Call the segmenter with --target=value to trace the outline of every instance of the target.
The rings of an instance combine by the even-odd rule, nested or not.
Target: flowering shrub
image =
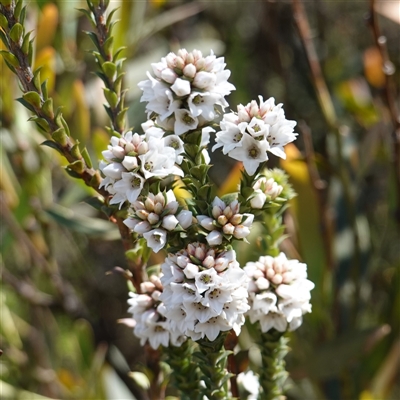
[[[279,335],[271,341],[285,349],[282,334],[300,327],[303,314],[311,311],[310,294],[313,284],[307,278],[306,265],[296,260],[288,260],[283,252],[275,257],[267,254],[276,254],[278,237],[262,249],[267,253],[254,262],[250,261],[242,268],[237,261],[233,246],[235,241],[248,239],[254,224],[273,219],[281,232],[280,211],[293,194],[282,171],[265,169],[269,153],[285,159],[284,145],[296,139],[295,122],[286,119],[282,104],[275,105],[275,99],[252,101],[245,106],[239,105],[236,113],[223,113],[228,104],[225,98],[235,87],[227,81],[230,74],[225,68],[224,59],[211,55],[204,58],[200,51],[180,49],[177,54],[170,53],[158,63],[152,64],[153,74],[147,73],[148,79],[139,83],[149,120],[142,125],[143,133],[128,133],[119,138],[113,137],[100,167],[104,177],[101,185],[110,193],[110,203],[130,209],[124,223],[132,232],[134,237],[144,237],[147,246],[157,253],[164,248],[168,253],[159,270],[159,275],[141,285],[141,295],[131,292],[130,307],[134,322],[134,333],[143,344],[147,343],[156,350],[160,346],[180,346],[189,339],[199,344],[200,353],[210,348],[220,362],[212,366],[201,366],[208,358],[200,359],[200,371],[228,377],[225,368],[227,353],[223,353],[223,342],[227,332],[233,330],[238,337],[247,315],[251,323],[258,322],[260,331],[265,334],[274,329]],[[242,162],[244,169],[239,191],[221,198],[215,195],[207,172],[211,168],[208,148],[211,133],[216,131],[213,151],[222,148],[222,153]],[[228,396],[229,391],[221,379],[213,383],[209,382],[201,390],[205,398],[212,398],[216,390],[222,396]],[[180,178],[190,198],[179,204],[173,192],[174,184]],[[263,377],[260,383],[266,397],[272,376]]]
[[[227,362],[247,317],[256,327],[263,364],[259,378],[259,398],[271,399],[282,393],[285,374],[283,356],[287,350],[285,332],[299,328],[305,313],[311,312],[310,294],[313,284],[307,278],[306,265],[279,253],[279,243],[283,234],[282,214],[293,194],[283,171],[267,169],[268,152],[285,159],[284,146],[296,139],[295,122],[286,119],[281,103],[276,106],[273,98],[251,102],[237,107],[237,112],[224,113],[229,104],[225,98],[236,88],[229,82],[230,71],[225,69],[225,58],[182,49],[151,65],[153,74],[147,73],[147,79],[138,84],[143,93],[141,100],[146,103],[147,121],[136,131],[125,129],[124,91],[120,90],[123,74],[119,50],[112,52],[112,14],[105,20],[108,1],[88,2],[89,11],[85,11],[98,31],[92,37],[98,51],[93,52],[99,65],[99,75],[105,84],[104,93],[108,103],[106,110],[110,117],[110,141],[96,172],[86,149],[80,150],[59,110],[55,111],[46,84],[31,71],[32,47],[22,25],[24,15],[20,5],[10,0],[1,9],[2,37],[10,51],[2,51],[7,64],[20,78],[23,88],[22,103],[36,116],[32,119],[51,137],[44,144],[56,149],[68,159],[67,173],[81,179],[100,194],[97,203],[119,227],[131,269],[123,274],[133,285],[128,302],[131,318],[126,321],[145,348],[163,351],[175,375],[187,378],[187,382],[175,377],[175,383],[183,398],[200,399],[226,399],[236,395],[235,383],[227,384],[232,375],[228,370]],[[208,146],[215,140],[213,148],[244,164],[241,179],[237,192],[219,197],[209,175],[211,166]],[[235,246],[237,242],[247,242],[256,224],[264,230],[258,240],[259,259],[240,266],[236,258]],[[158,253],[165,250],[162,265],[147,266],[152,252]],[[178,197],[174,191],[179,183],[187,193],[185,199]]]

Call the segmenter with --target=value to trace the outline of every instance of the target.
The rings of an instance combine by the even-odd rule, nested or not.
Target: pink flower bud
[[[123,159],[125,155],[125,151],[123,147],[119,146],[113,146],[111,151],[115,157],[119,159]]]
[[[222,229],[224,233],[225,234],[229,235],[233,235],[233,234],[235,230],[235,226],[230,223],[227,224],[222,227]]]
[[[122,162],[122,164],[128,171],[132,171],[134,169],[138,167],[137,158],[135,157],[129,156],[125,156]]]
[[[196,275],[199,271],[199,267],[197,265],[190,263],[184,268],[184,270],[183,271],[187,279],[194,279]]]
[[[154,212],[158,214],[160,214],[163,212],[163,208],[164,210],[163,204],[160,203],[156,203],[154,207]]]
[[[256,284],[260,291],[261,290],[265,290],[269,288],[270,284],[269,280],[268,280],[263,277],[261,277],[256,280]]]
[[[239,225],[237,226],[236,226],[234,231],[233,236],[238,239],[242,239],[246,237],[250,234],[250,228],[243,225]]]
[[[179,78],[177,78],[171,88],[177,96],[187,96],[191,91],[191,86],[189,81]]]
[[[182,210],[177,216],[179,223],[183,229],[187,229],[192,223],[192,212],[191,212],[187,210]]]
[[[148,281],[147,281],[140,283],[140,291],[143,293],[152,293],[155,289],[155,285],[152,283]]]
[[[210,89],[214,87],[216,80],[216,76],[215,74],[203,71],[199,71],[194,78],[193,82],[193,86],[194,86],[200,89]]]
[[[152,200],[149,196],[148,199],[147,197],[144,204],[147,210],[151,212],[152,211],[154,211],[154,203],[153,198]]]
[[[148,221],[141,221],[135,226],[134,231],[137,233],[142,234],[147,232],[151,230],[151,227]]]
[[[209,245],[211,246],[220,245],[222,242],[222,234],[218,231],[214,230],[208,235],[207,235],[206,239]]]
[[[152,225],[156,224],[159,220],[159,215],[153,212],[149,214],[147,219],[150,224]]]
[[[207,268],[213,268],[215,265],[215,260],[213,256],[209,255],[203,260],[202,265]]]
[[[184,59],[183,61],[182,57],[176,57],[175,63],[176,67],[177,68],[181,70],[184,68],[185,64]]]
[[[147,143],[146,142],[142,142],[138,145],[137,149],[137,153],[140,155],[142,155],[148,152],[149,148]]]
[[[230,219],[230,222],[234,225],[238,225],[242,222],[243,216],[242,214],[237,214],[233,215]]]
[[[283,280],[282,275],[278,274],[277,274],[273,276],[271,280],[274,284],[278,285],[282,283]]]
[[[143,220],[147,220],[148,215],[149,217],[149,212],[146,210],[137,210],[136,213],[137,217],[138,217]]]
[[[205,250],[201,247],[197,247],[195,251],[195,256],[198,260],[202,261],[205,257]]]
[[[266,198],[265,194],[260,191],[250,200],[251,207],[255,209],[260,209],[264,206],[266,199]]]
[[[176,227],[179,222],[177,218],[173,215],[168,215],[163,218],[162,225],[166,230],[171,231]]]
[[[224,225],[228,222],[228,218],[224,215],[220,215],[217,220],[220,225]]]
[[[220,207],[216,205],[214,207],[213,205],[212,211],[212,215],[217,221],[218,217],[222,214],[222,211]]]
[[[193,78],[194,77],[196,73],[196,69],[195,65],[191,64],[187,64],[183,70],[184,75],[189,78]]]
[[[168,83],[173,84],[177,78],[177,75],[173,70],[169,68],[165,68],[161,73],[161,79]]]

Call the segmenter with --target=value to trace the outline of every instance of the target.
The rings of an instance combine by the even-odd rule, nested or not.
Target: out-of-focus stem
[[[311,77],[322,112],[327,123],[334,135],[336,144],[337,172],[342,186],[344,198],[346,203],[347,217],[352,230],[354,251],[353,256],[352,278],[355,286],[354,298],[353,319],[357,317],[358,302],[360,290],[361,256],[359,234],[356,219],[356,208],[354,194],[351,187],[351,180],[345,162],[343,155],[342,135],[338,123],[337,118],[327,86],[321,70],[320,64],[312,38],[307,16],[303,4],[300,0],[292,0],[294,17],[310,68],[311,72]]]
[[[379,27],[378,18],[375,8],[376,0],[370,0],[370,10],[369,21],[376,45],[381,55],[382,61],[382,68],[385,75],[385,88],[384,86],[386,102],[390,113],[393,126],[393,134],[392,134],[394,150],[393,163],[396,185],[397,199],[396,220],[400,229],[400,116],[396,101],[396,93],[393,80],[393,75],[395,71],[395,68],[389,57],[387,48],[386,37],[382,35]]]

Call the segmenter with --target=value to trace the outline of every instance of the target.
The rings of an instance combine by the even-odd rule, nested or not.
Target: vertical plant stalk
[[[290,349],[287,345],[289,339],[284,336],[284,333],[273,330],[261,334],[259,346],[261,350],[262,363],[262,367],[260,371],[260,384],[262,388],[258,397],[259,400],[283,400],[283,386],[288,376],[285,366],[284,358]]]
[[[93,1],[87,0],[87,2],[90,12],[84,9],[79,10],[85,14],[91,23],[95,30],[94,32],[86,32],[92,40],[96,48],[92,53],[98,63],[99,69],[96,73],[98,77],[102,80],[105,86],[103,89],[105,97],[108,103],[105,108],[111,123],[111,127],[107,128],[110,134],[118,136],[124,132],[125,126],[125,116],[128,108],[124,107],[124,101],[126,90],[122,90],[122,81],[124,74],[122,69],[123,61],[120,57],[124,47],[119,48],[114,52],[113,46],[114,38],[112,35],[113,28],[117,21],[112,20],[114,14],[117,9],[112,10],[106,18],[106,14],[110,1],[108,0],[99,0]]]
[[[200,391],[199,386],[200,376],[197,364],[192,361],[193,343],[188,339],[179,347],[170,346],[163,349],[166,357],[166,361],[171,368],[173,372],[171,375],[171,382],[174,387],[180,391],[180,400],[195,400],[200,399]]]
[[[394,150],[393,161],[393,165],[395,177],[397,197],[397,207],[395,216],[397,224],[400,228],[400,114],[396,102],[396,93],[393,78],[395,68],[389,57],[388,53],[386,37],[381,34],[381,32],[378,21],[378,16],[375,9],[376,1],[374,0],[370,0],[370,9],[369,22],[376,45],[380,53],[382,60],[382,69],[385,75],[385,88],[384,86],[386,102],[390,113],[393,126],[393,132],[392,134]]]
[[[333,243],[333,236],[331,214],[326,200],[327,195],[326,191],[327,187],[327,183],[321,179],[316,163],[311,131],[308,125],[303,120],[299,124],[300,131],[303,139],[305,152],[305,157],[311,181],[317,200],[319,211],[321,217],[323,241],[325,246],[326,260],[329,271],[333,271],[335,263],[332,245]]]
[[[101,181],[99,172],[92,168],[92,163],[86,149],[80,149],[79,144],[71,138],[69,128],[61,112],[61,107],[54,111],[52,98],[48,96],[47,81],[41,82],[40,77],[40,68],[32,71],[33,49],[33,42],[30,38],[30,32],[25,34],[24,21],[27,7],[22,7],[22,0],[1,0],[0,5],[0,36],[7,50],[1,50],[5,63],[18,78],[22,88],[23,94],[19,101],[35,115],[30,120],[34,121],[40,130],[52,138],[42,144],[52,147],[61,153],[69,162],[66,171],[72,176],[83,180],[89,186],[93,188],[104,197],[108,195],[106,191],[98,188]]]
[[[222,333],[212,342],[207,339],[208,338],[201,339],[197,342],[199,345],[199,352],[194,353],[194,358],[198,360],[198,364],[199,368],[202,373],[201,379],[205,382],[205,388],[202,388],[201,394],[210,400],[227,400],[231,398],[228,389],[228,382],[232,374],[228,373],[227,368],[227,360],[231,352],[224,349],[224,343],[227,333]]]
[[[310,68],[312,80],[321,110],[328,125],[331,129],[334,135],[336,143],[337,172],[342,186],[344,198],[346,203],[347,217],[352,230],[354,251],[353,256],[352,279],[355,286],[352,317],[354,321],[358,314],[358,306],[360,291],[361,257],[360,240],[356,218],[356,202],[354,192],[351,186],[351,179],[344,160],[343,153],[342,136],[332,101],[324,78],[322,72],[320,64],[313,41],[307,16],[303,3],[299,0],[292,0],[294,18],[305,52]]]

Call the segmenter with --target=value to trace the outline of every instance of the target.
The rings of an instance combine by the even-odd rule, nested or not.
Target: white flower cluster
[[[208,231],[211,232],[205,237],[210,246],[220,245],[225,237],[229,240],[232,236],[238,239],[243,239],[249,235],[251,226],[255,216],[251,214],[240,214],[240,203],[236,200],[232,201],[228,206],[224,201],[217,197],[215,197],[211,205],[211,217],[206,215],[198,215],[197,219],[200,225]]]
[[[249,308],[247,300],[248,293],[247,289],[248,279],[236,260],[236,255],[233,250],[218,252],[204,244],[196,242],[188,245],[186,249],[174,254],[169,254],[161,266],[163,274],[161,279],[164,289],[160,298],[166,307],[165,315],[169,320],[172,327],[178,330],[183,334],[197,340],[206,337],[211,341],[215,340],[221,331],[228,331],[232,329],[238,334],[245,320],[244,314]]]
[[[272,177],[267,179],[266,177],[261,177],[254,183],[253,188],[255,191],[255,195],[251,198],[250,203],[252,208],[257,209],[262,209],[265,204],[267,200],[273,200],[277,198],[282,192],[283,186],[279,185]]]
[[[286,331],[289,323],[289,332],[296,329],[302,324],[302,315],[311,311],[310,297],[310,291],[314,288],[314,284],[307,279],[307,265],[296,260],[288,260],[283,252],[278,257],[265,256],[261,256],[257,262],[248,262],[244,269],[250,280],[248,288],[249,292],[249,301],[251,308],[248,314],[251,323],[260,322],[262,332],[266,332],[273,328],[281,332]]]
[[[192,223],[192,212],[182,209],[179,205],[172,190],[165,193],[161,192],[155,195],[151,193],[142,201],[136,201],[132,203],[128,219],[124,219],[124,224],[133,231],[142,235],[146,240],[148,246],[156,253],[166,245],[168,232],[178,229],[187,229]]]
[[[126,133],[119,138],[115,136],[111,138],[109,148],[102,152],[105,161],[101,161],[99,167],[105,177],[102,181],[100,187],[104,187],[112,196],[109,204],[118,204],[121,208],[125,201],[132,203],[137,200],[143,188],[145,180],[154,177],[158,177],[163,178],[171,174],[183,176],[183,171],[174,164],[182,161],[183,144],[180,138],[175,135],[164,136],[165,131],[155,126],[151,120],[142,125],[145,132],[144,136],[131,131]]]
[[[212,52],[209,56],[204,57],[198,49],[188,53],[185,49],[180,49],[176,54],[171,52],[159,62],[151,64],[155,78],[147,71],[148,80],[142,81],[138,85],[143,92],[141,102],[147,102],[146,109],[149,118],[155,114],[157,124],[167,130],[173,130],[177,136],[205,125],[216,118],[215,107],[223,109],[229,106],[224,97],[236,88],[227,81],[230,75],[230,71],[225,69],[224,57],[217,58]]]
[[[216,143],[213,148],[213,152],[216,148],[222,147],[223,153],[239,161],[243,162],[245,170],[249,175],[253,175],[260,164],[268,159],[267,150],[277,156],[285,159],[286,157],[283,147],[296,139],[297,134],[293,132],[296,122],[286,119],[282,108],[282,104],[275,105],[274,97],[264,101],[262,96],[259,96],[259,106],[255,100],[244,106],[240,104],[237,108],[238,112],[225,114],[220,124],[221,129],[216,136]]]
[[[127,303],[131,306],[128,310],[133,316],[134,324],[134,333],[140,340],[142,347],[147,341],[153,349],[157,349],[160,344],[166,347],[170,344],[174,346],[179,346],[187,339],[176,330],[173,329],[163,313],[166,309],[160,299],[163,289],[160,279],[154,275],[150,277],[150,281],[142,282],[141,289],[142,294],[137,294],[130,291],[130,298]]]

